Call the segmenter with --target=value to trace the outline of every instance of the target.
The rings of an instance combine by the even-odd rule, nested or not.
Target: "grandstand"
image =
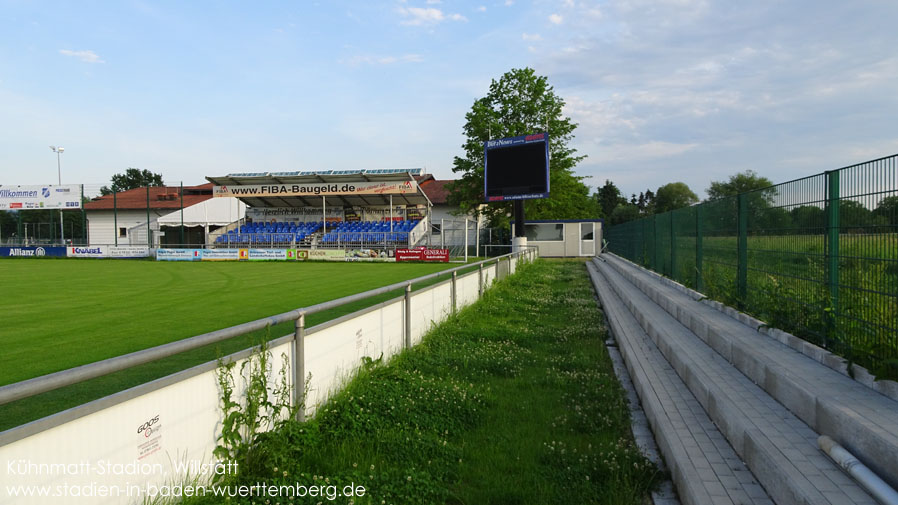
[[[210,236],[211,245],[216,248],[251,247],[391,249],[413,247],[427,243],[429,239],[432,203],[417,182],[423,171],[419,169],[379,169],[375,170],[361,170],[260,173],[240,173],[206,179],[214,185],[213,197],[235,197],[247,205],[245,217],[222,228]]]

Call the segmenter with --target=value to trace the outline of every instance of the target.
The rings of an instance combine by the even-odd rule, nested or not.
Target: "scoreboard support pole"
[[[514,200],[514,210],[515,232],[512,243],[512,251],[515,252],[521,251],[527,247],[527,239],[525,233],[525,225],[524,200]]]

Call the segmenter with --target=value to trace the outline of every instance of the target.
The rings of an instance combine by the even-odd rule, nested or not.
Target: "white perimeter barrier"
[[[1,433],[0,441],[0,504],[103,504],[142,503],[149,495],[185,491],[165,486],[189,484],[196,476],[205,484],[213,471],[233,473],[235,469],[213,465],[213,453],[221,427],[220,394],[216,377],[217,363],[210,362]],[[340,389],[365,357],[388,359],[404,349],[405,297],[400,297],[307,329],[304,340],[304,371],[312,376],[305,409],[309,416],[331,395]],[[430,328],[446,319],[453,312],[453,297],[457,310],[474,302],[493,281],[515,271],[519,257],[510,257],[488,266],[412,293],[410,299],[410,343],[416,345]],[[288,368],[293,364],[293,334],[271,342],[273,381],[285,360]],[[237,362],[235,376],[249,353],[248,349],[229,358]],[[242,394],[243,381],[236,376],[236,394]]]

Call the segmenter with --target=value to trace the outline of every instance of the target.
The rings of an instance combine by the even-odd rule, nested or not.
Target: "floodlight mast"
[[[50,149],[57,154],[58,182],[61,187],[61,163],[60,156],[64,151],[65,147],[59,146],[59,147],[51,145]],[[60,229],[60,240],[63,246],[65,245],[64,235],[64,231],[63,214],[62,208],[59,209]]]

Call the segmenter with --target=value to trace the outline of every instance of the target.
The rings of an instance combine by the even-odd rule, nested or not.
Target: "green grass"
[[[200,334],[457,266],[453,264],[402,263],[252,262],[210,262],[194,263],[115,260],[12,259],[0,261],[0,277],[12,288],[0,301],[0,312],[5,316],[0,331],[0,386]],[[9,404],[0,407],[0,431],[249,347],[264,332],[248,335]],[[381,296],[308,317],[308,327],[399,294]],[[292,322],[271,328],[270,336],[277,337],[292,332]]]
[[[540,260],[492,289],[483,299],[433,330],[418,346],[399,355],[387,364],[370,363],[308,423],[288,422],[282,429],[259,436],[252,464],[242,464],[234,480],[226,484],[332,484],[341,488],[350,482],[366,487],[366,495],[353,501],[357,504],[562,504],[581,503],[642,504],[661,475],[637,450],[630,433],[630,418],[623,392],[613,373],[604,344],[604,329],[582,261],[552,262]],[[323,500],[277,499],[270,503],[316,503]],[[221,498],[191,501],[186,503],[219,503]],[[251,503],[234,499],[229,503]]]

